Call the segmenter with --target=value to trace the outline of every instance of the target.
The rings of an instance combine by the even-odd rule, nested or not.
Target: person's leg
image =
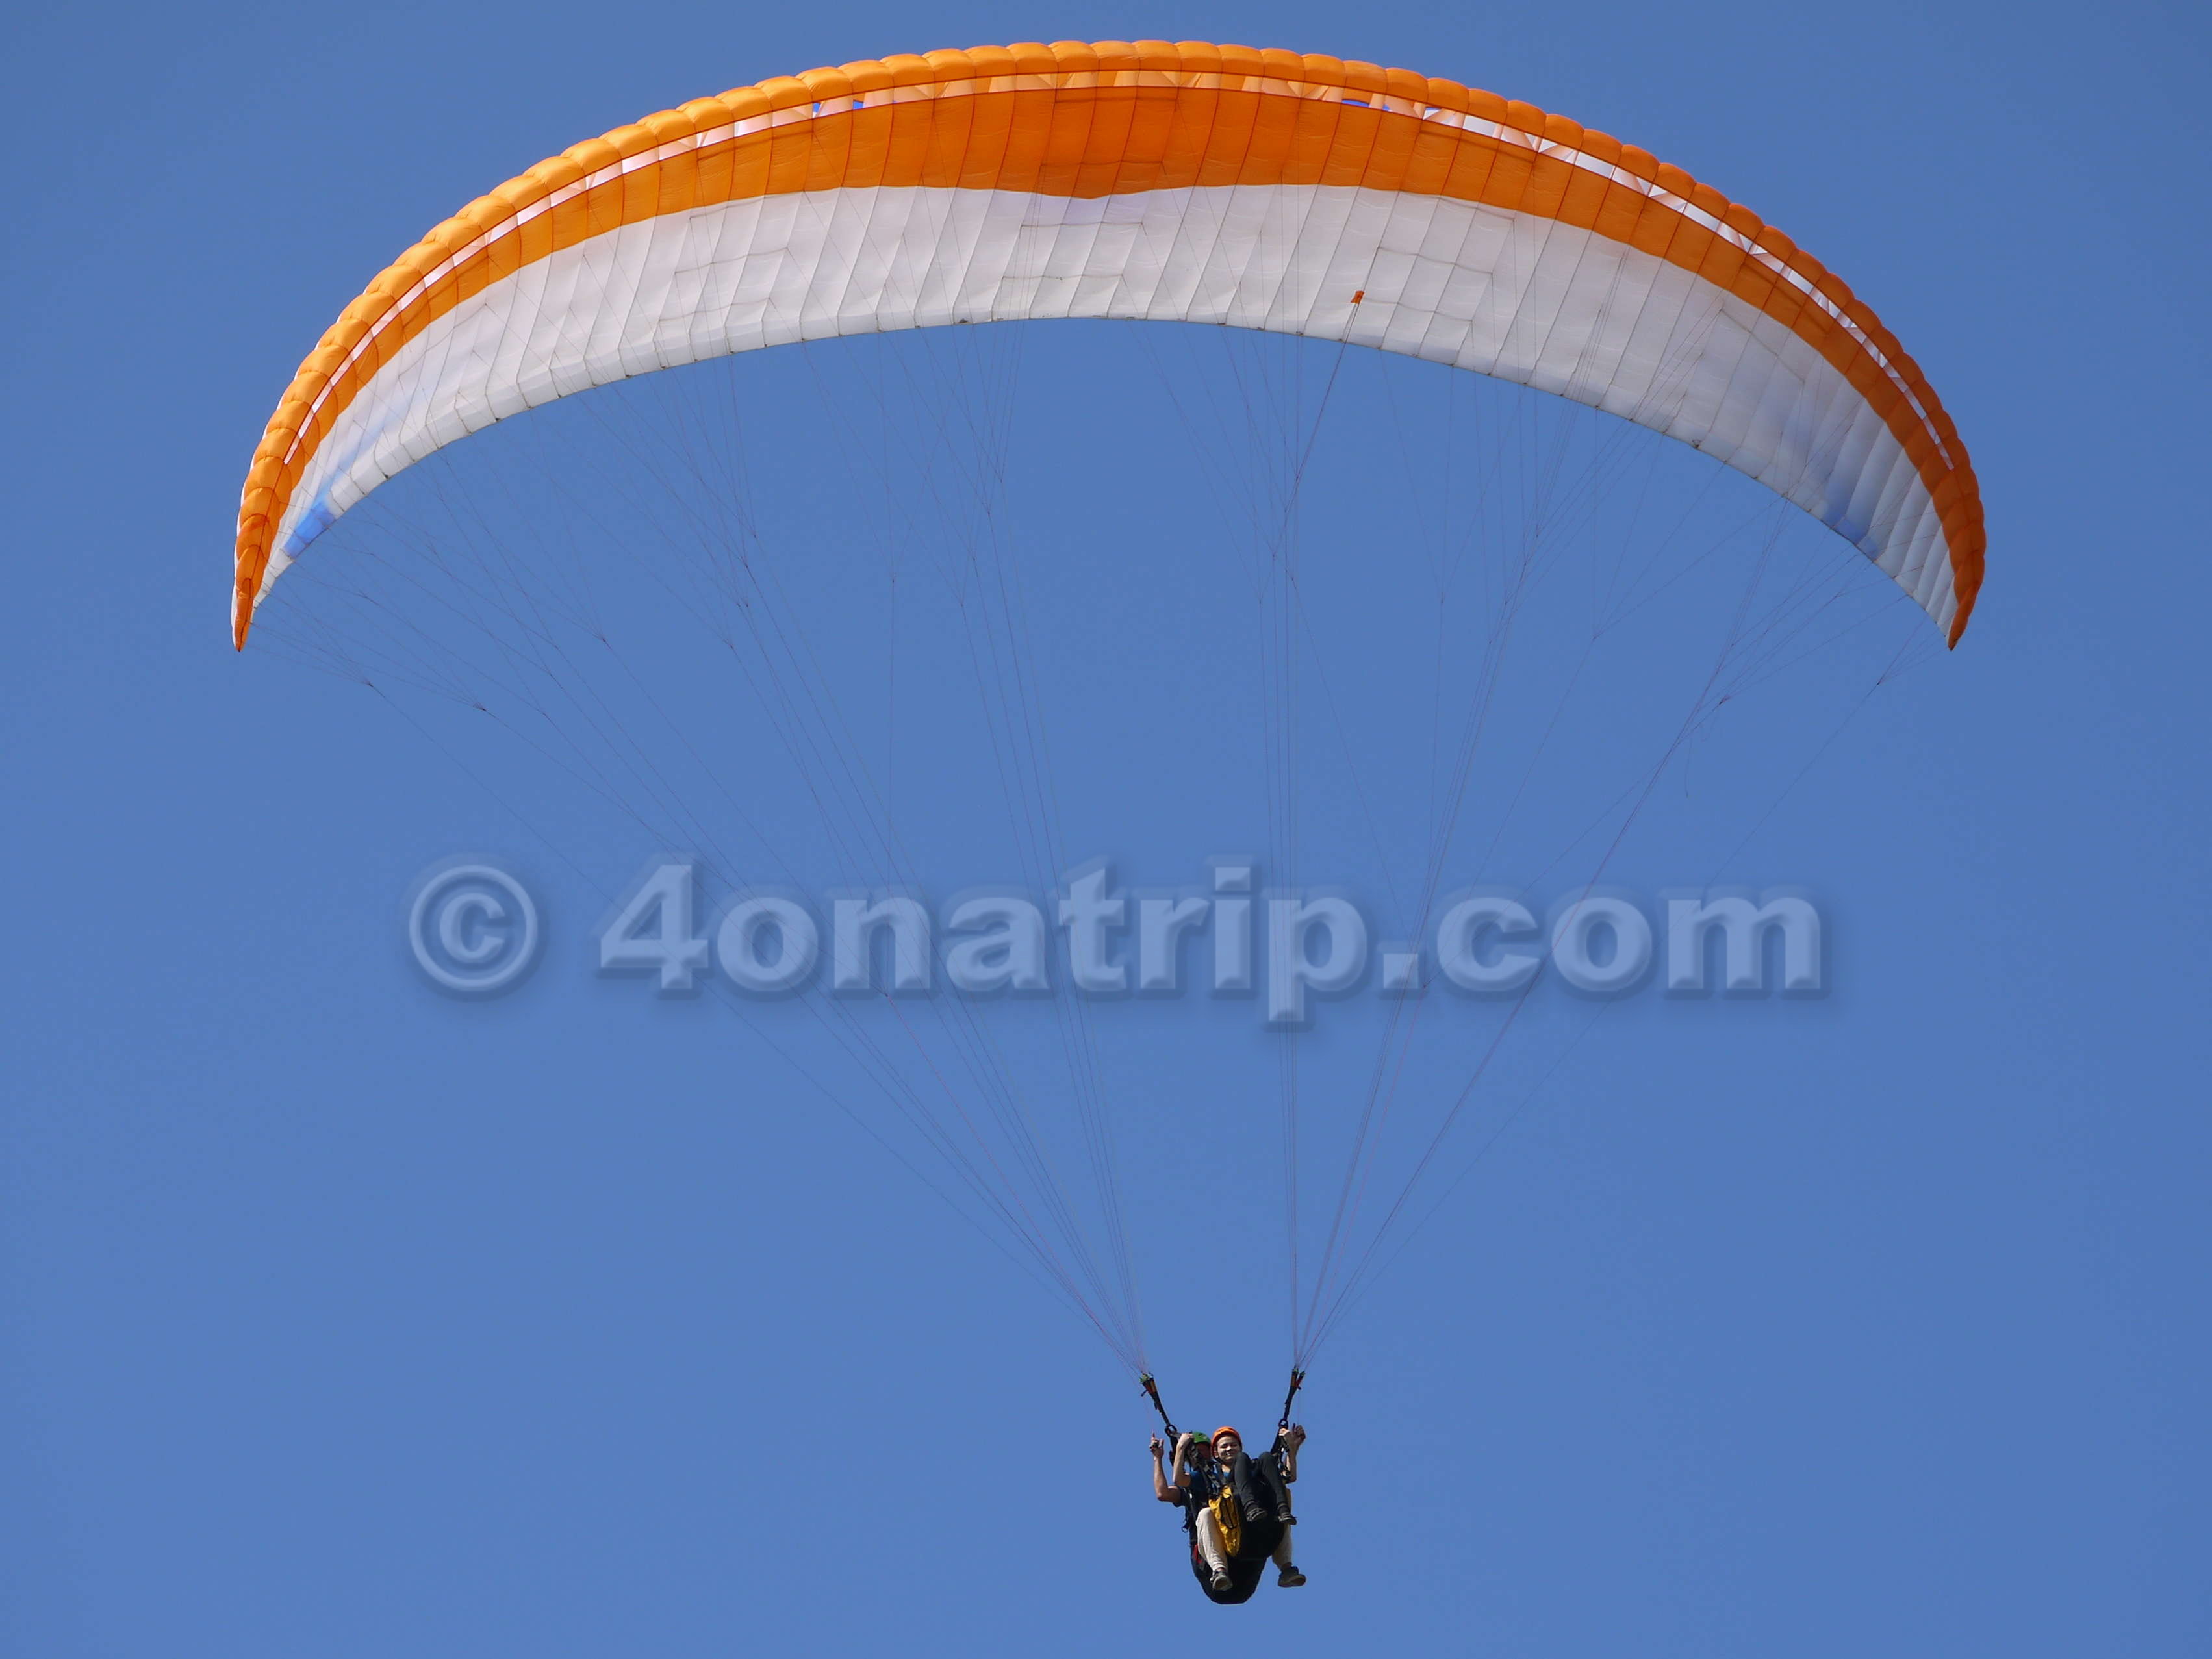
[[[1274,1512],[1286,1527],[1293,1519],[1292,1504],[1278,1458],[1272,1452],[1259,1461],[1257,1467],[1273,1504]]]
[[[1195,1534],[1200,1551],[1218,1581],[1228,1577],[1228,1559],[1215,1518],[1209,1510],[1201,1510],[1196,1517]]]
[[[1290,1518],[1290,1488],[1283,1479],[1283,1465],[1270,1450],[1257,1458],[1252,1458],[1252,1491],[1259,1494],[1262,1509],[1269,1509],[1287,1522]]]
[[[1284,1587],[1298,1587],[1306,1582],[1305,1576],[1295,1566],[1292,1558],[1292,1527],[1286,1525],[1283,1528],[1273,1553],[1272,1559],[1279,1571],[1278,1583]]]
[[[1263,1517],[1289,1519],[1291,1506],[1273,1457],[1263,1459],[1257,1464],[1241,1450],[1236,1455],[1231,1468],[1231,1481],[1247,1522]]]

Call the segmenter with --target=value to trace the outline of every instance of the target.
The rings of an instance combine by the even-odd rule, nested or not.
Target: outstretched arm
[[[1158,1500],[1165,1503],[1180,1502],[1182,1493],[1167,1478],[1164,1467],[1164,1444],[1157,1434],[1151,1438],[1150,1448],[1152,1455],[1154,1495]]]
[[[1302,1425],[1293,1425],[1279,1432],[1278,1444],[1283,1478],[1285,1483],[1294,1482],[1297,1478],[1297,1466],[1298,1451],[1307,1435]]]
[[[1188,1465],[1190,1454],[1196,1439],[1195,1435],[1187,1432],[1179,1437],[1175,1449],[1171,1484],[1179,1497],[1188,1492],[1190,1478]]]

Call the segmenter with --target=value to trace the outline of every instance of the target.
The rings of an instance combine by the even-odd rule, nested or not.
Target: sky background
[[[1405,1643],[1509,1654],[2203,1653],[2212,1636],[2206,1050],[2203,179],[2211,30],[2184,8],[1188,8],[532,9],[57,9],[0,24],[7,95],[38,143],[0,261],[12,331],[0,410],[14,601],[0,617],[9,799],[0,832],[15,941],[0,971],[0,1650],[27,1656],[1121,1651],[1148,1637],[1247,1635],[1294,1654]],[[530,794],[562,864],[420,732],[358,689],[229,647],[224,616],[238,479],[297,360],[376,270],[454,207],[563,146],[684,98],[821,64],[947,45],[1141,35],[1234,40],[1405,65],[1532,101],[1641,144],[1784,227],[1875,305],[1941,390],[1977,460],[1990,517],[1990,580],[1964,647],[1883,687],[1774,810],[1729,878],[1804,884],[1833,918],[1835,992],[1821,1000],[1626,1004],[1474,1170],[1314,1368],[1299,1545],[1310,1586],[1216,1613],[1190,1585],[1170,1516],[1145,1496],[1143,1401],[1098,1342],[705,1001],[672,1004],[589,972],[588,922],[655,845]],[[1135,1218],[1156,1367],[1184,1420],[1262,1428],[1281,1387],[1280,1262],[1230,1245],[1279,1186],[1256,1015],[1206,1003],[1126,1032]],[[1116,789],[1190,685],[1085,686],[1065,665],[1067,745],[1105,757],[1073,790],[1072,835],[1146,882],[1176,884],[1249,825],[1174,812],[1236,754],[1178,750],[1150,791]],[[440,998],[407,965],[398,915],[416,872],[461,850],[501,855],[546,898],[551,943],[526,988],[489,1005]],[[1085,432],[1166,451],[1157,395],[1106,330],[1040,331],[1022,385],[1098,388],[1024,432],[1015,506],[1052,500]],[[1776,792],[1729,788],[1720,745],[1697,799],[1616,874],[1645,890],[1707,878]],[[1331,447],[1305,544],[1322,567],[1389,447],[1371,432]],[[1042,540],[1176,564],[1133,503],[1111,500]],[[915,783],[916,811],[957,846],[957,791]],[[934,760],[927,686],[892,769]],[[1792,752],[1754,720],[1742,753]]]

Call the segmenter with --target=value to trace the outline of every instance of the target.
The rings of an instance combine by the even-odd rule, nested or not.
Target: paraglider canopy
[[[264,433],[243,490],[236,545],[232,629],[240,647],[270,584],[324,529],[386,478],[465,434],[556,398],[652,370],[777,343],[945,324],[1070,317],[1211,322],[1370,346],[1473,369],[1607,410],[1696,447],[1765,484],[1858,545],[1957,642],[1980,586],[1984,536],[1978,486],[1956,430],[1917,367],[1850,289],[1784,234],[1646,152],[1559,116],[1441,79],[1322,56],[1188,42],[1021,44],[857,62],[697,99],[552,156],[439,224],[350,304],[302,366]]]

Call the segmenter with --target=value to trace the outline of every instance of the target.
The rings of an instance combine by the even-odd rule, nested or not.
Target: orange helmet
[[[1217,1443],[1224,1435],[1234,1437],[1242,1443],[1242,1433],[1232,1425],[1224,1425],[1216,1429],[1210,1438],[1210,1443]]]

